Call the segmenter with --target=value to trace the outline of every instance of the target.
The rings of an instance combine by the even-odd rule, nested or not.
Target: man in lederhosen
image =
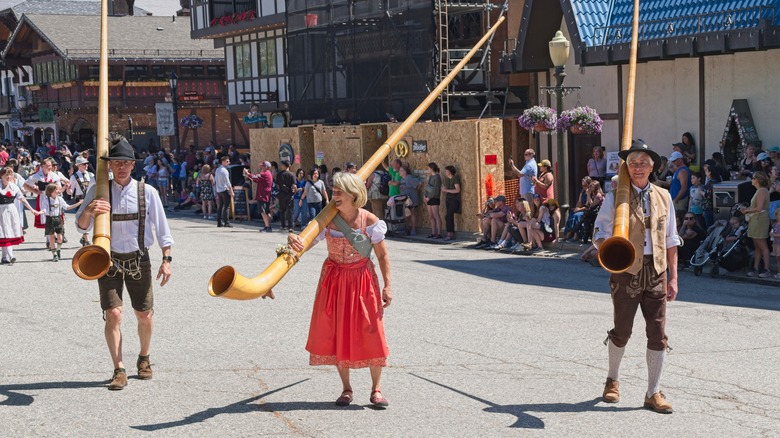
[[[646,358],[648,370],[648,387],[644,400],[644,407],[660,413],[672,413],[672,407],[660,390],[660,380],[667,347],[667,337],[665,331],[667,301],[673,301],[677,295],[677,247],[682,243],[677,232],[674,206],[668,191],[650,183],[649,179],[652,172],[657,172],[661,163],[660,156],[641,141],[636,140],[630,148],[619,152],[620,157],[626,161],[631,182],[629,204],[629,239],[635,251],[635,259],[626,272],[610,275],[610,286],[613,305],[614,328],[608,332],[606,343],[608,347],[609,367],[603,397],[604,402],[613,403],[619,402],[619,366],[631,333],[636,312],[640,307],[645,320],[647,340]],[[595,222],[594,244],[598,247],[607,238],[612,236],[615,212],[614,196],[606,196]]]
[[[89,165],[88,160],[80,156],[75,159],[76,170],[70,178],[70,188],[68,192],[72,195],[75,202],[75,204],[82,202],[88,189],[94,182],[94,175],[87,170]],[[83,246],[90,244],[88,233],[84,233],[80,241]]]
[[[100,158],[108,161],[109,167],[113,174],[113,180],[110,184],[110,200],[95,199],[95,186],[89,188],[83,203],[77,214],[76,221],[77,227],[81,233],[89,232],[93,225],[94,216],[101,213],[111,213],[111,250],[112,266],[104,277],[98,278],[101,306],[104,313],[106,339],[114,368],[114,373],[108,389],[121,390],[127,385],[127,376],[122,358],[122,337],[120,329],[123,303],[122,294],[126,286],[138,323],[140,349],[137,362],[138,378],[143,380],[152,378],[149,355],[153,324],[153,298],[151,264],[148,249],[155,242],[154,229],[157,241],[162,250],[162,262],[156,277],[164,287],[171,275],[171,248],[173,241],[158,191],[130,178],[135,162],[133,147],[123,138],[111,146],[108,156]]]

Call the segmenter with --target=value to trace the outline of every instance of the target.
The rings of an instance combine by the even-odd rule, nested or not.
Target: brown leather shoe
[[[128,381],[127,376],[125,369],[119,368],[114,370],[114,373],[111,381],[108,386],[107,386],[109,390],[122,390],[126,386]]]
[[[645,396],[644,403],[644,407],[652,410],[658,413],[669,414],[673,413],[673,409],[671,404],[667,401],[664,394],[659,391],[649,398]]]
[[[619,402],[620,398],[619,393],[619,382],[610,378],[607,378],[602,398],[603,401],[607,403],[615,403]]]
[[[142,380],[147,380],[152,379],[153,375],[152,368],[151,370],[149,356],[139,356],[137,362],[138,378]]]

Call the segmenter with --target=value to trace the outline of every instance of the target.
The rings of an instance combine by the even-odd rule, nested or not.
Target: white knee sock
[[[607,343],[608,347],[609,361],[609,369],[607,377],[615,381],[619,381],[619,369],[621,361],[625,351],[625,347],[617,347],[610,339]]]
[[[9,261],[13,256],[12,249],[9,245],[9,247],[2,247],[2,259],[5,260]]]
[[[646,355],[648,370],[648,384],[647,397],[651,397],[655,393],[659,392],[660,388],[660,382],[664,359],[666,354],[666,350],[656,351],[648,349]]]

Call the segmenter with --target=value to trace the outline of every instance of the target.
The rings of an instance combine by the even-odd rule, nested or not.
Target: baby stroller
[[[691,258],[690,263],[696,276],[700,276],[706,263],[712,260],[713,266],[710,272],[711,277],[715,278],[719,276],[721,267],[731,272],[741,269],[749,262],[749,254],[747,246],[747,227],[743,223],[736,231],[727,221],[719,220],[713,226],[710,232]],[[729,242],[725,239],[730,235],[737,238]]]
[[[405,232],[405,208],[408,197],[404,195],[397,195],[389,199],[385,212],[385,222],[386,222],[389,235],[402,234]]]

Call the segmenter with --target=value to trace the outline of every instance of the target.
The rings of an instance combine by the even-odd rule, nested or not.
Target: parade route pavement
[[[0,346],[0,437],[60,436],[305,437],[608,437],[612,436],[747,437],[780,436],[780,317],[780,288],[681,273],[679,300],[668,305],[667,330],[670,348],[661,387],[676,409],[673,415],[660,415],[641,408],[646,384],[644,322],[638,314],[622,367],[620,404],[604,404],[600,399],[608,363],[604,340],[612,318],[607,272],[576,260],[520,256],[399,240],[389,240],[394,300],[384,315],[390,353],[381,388],[391,405],[385,412],[369,409],[370,377],[367,369],[353,371],[354,404],[344,409],[333,404],[342,389],[335,367],[310,367],[305,347],[316,284],[326,252],[324,242],[310,250],[275,288],[276,300],[235,301],[208,296],[206,289],[209,277],[220,266],[231,265],[247,277],[258,275],[275,257],[275,245],[286,241],[284,232],[259,233],[257,223],[226,229],[184,213],[170,219],[175,241],[172,280],[163,289],[155,282],[155,327],[151,356],[154,378],[146,382],[134,378],[138,344],[135,319],[128,302],[123,323],[125,362],[131,380],[122,392],[105,389],[113,368],[105,345],[97,284],[76,278],[69,265],[79,241],[69,213],[63,261],[55,264],[44,247],[42,230],[28,229],[27,242],[16,249],[17,264],[0,267]],[[153,273],[159,268],[160,249],[151,248]]]

